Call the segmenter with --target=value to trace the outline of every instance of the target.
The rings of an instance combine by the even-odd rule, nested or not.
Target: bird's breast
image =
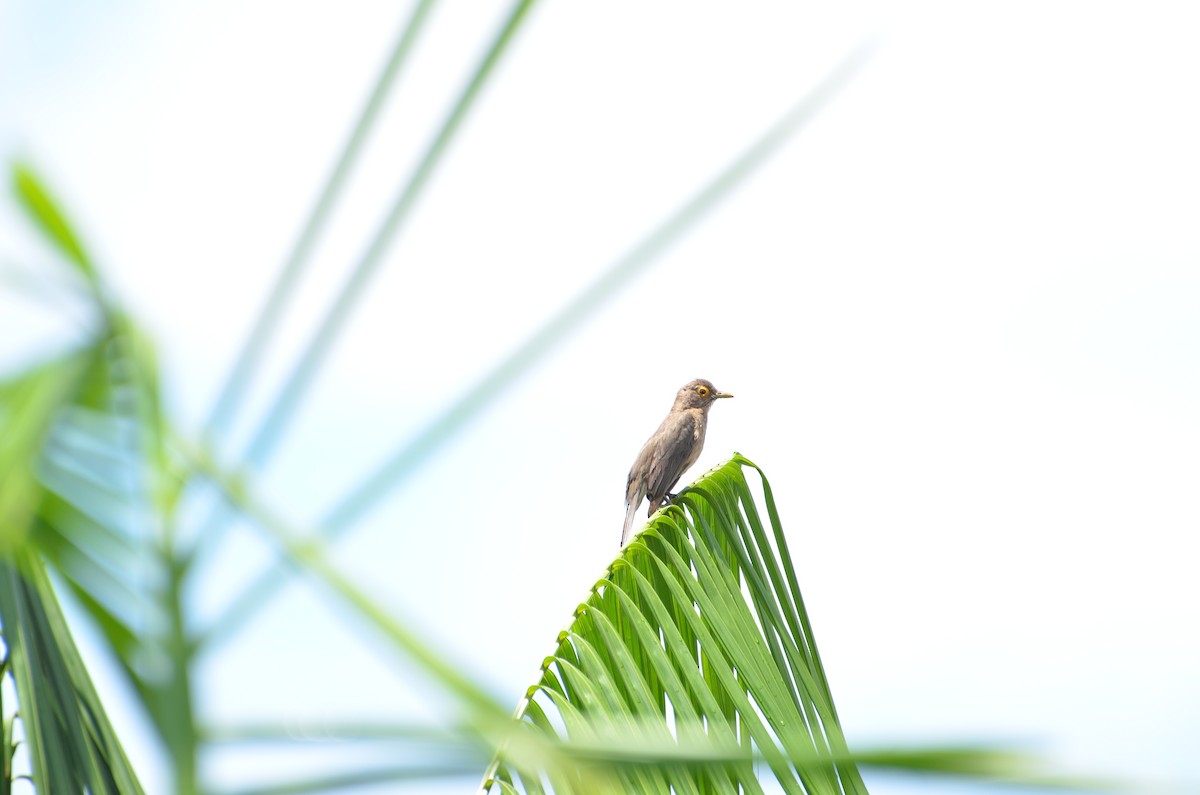
[[[704,443],[706,427],[706,418],[703,411],[694,409],[689,411],[692,428],[692,437],[693,441],[690,453],[688,457],[685,469],[693,465],[699,457]]]

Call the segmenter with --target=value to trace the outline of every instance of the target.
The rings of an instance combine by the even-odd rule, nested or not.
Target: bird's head
[[[708,409],[717,399],[726,398],[733,398],[732,394],[720,392],[711,382],[704,379],[694,379],[681,388],[677,394],[674,406],[675,410],[695,408]]]

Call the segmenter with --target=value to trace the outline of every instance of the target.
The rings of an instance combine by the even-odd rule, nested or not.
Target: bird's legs
[[[657,511],[669,503],[673,502],[679,494],[668,492],[665,495],[657,500],[651,500],[647,516],[651,516]]]

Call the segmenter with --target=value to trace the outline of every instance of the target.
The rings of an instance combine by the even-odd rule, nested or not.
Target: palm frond
[[[615,767],[613,773],[627,792],[717,792],[758,791],[753,759],[758,756],[787,793],[864,793],[866,789],[847,748],[796,580],[769,485],[761,478],[768,520],[763,522],[744,470],[758,468],[738,454],[685,491],[650,523],[621,554],[582,606],[517,713],[542,733],[574,742],[624,736],[662,749],[664,741],[709,743],[709,750],[725,749],[724,763],[663,765],[657,753],[653,765]],[[521,764],[501,755],[484,786],[516,786],[507,768]],[[555,792],[582,791],[561,774],[554,783]]]
[[[190,664],[192,652],[182,608],[183,581],[191,561],[179,553],[170,519],[183,484],[174,474],[164,442],[166,427],[160,397],[157,361],[151,341],[110,298],[101,270],[91,261],[63,211],[31,167],[16,166],[12,180],[30,221],[87,279],[92,306],[91,326],[76,350],[0,382],[0,524],[0,558],[12,565],[27,558],[30,566],[51,566],[91,618],[174,759],[180,792],[193,791],[196,749],[190,702]],[[7,620],[24,619],[25,613],[13,614]],[[42,598],[54,598],[48,585]]]
[[[0,560],[0,616],[8,662],[11,666],[20,712],[20,719],[33,770],[32,778],[39,792],[89,792],[94,794],[133,795],[143,791],[106,715],[69,632],[43,565],[29,546]]]

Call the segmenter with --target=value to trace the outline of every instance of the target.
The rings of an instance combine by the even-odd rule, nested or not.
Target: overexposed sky
[[[260,482],[285,515],[309,523],[691,196],[870,33],[884,45],[846,92],[702,223],[558,347],[344,539],[336,557],[369,590],[414,621],[515,704],[576,605],[616,551],[626,470],[683,382],[704,376],[738,397],[715,407],[698,474],[738,450],[764,467],[775,490],[839,710],[852,742],[994,740],[1023,742],[1073,771],[1200,782],[1191,740],[1200,734],[1200,590],[1195,573],[1200,451],[1200,13],[1190,3],[742,3],[538,4],[394,245]],[[408,11],[387,3],[87,4],[12,0],[0,6],[0,155],[31,158],[59,191],[98,260],[161,344],[169,395],[183,424],[198,427]],[[216,722],[432,714],[425,686],[306,586],[295,586],[203,668],[203,711]],[[449,2],[437,8],[375,136],[226,452],[239,450],[506,10],[506,4]],[[11,367],[59,338],[60,319],[0,293],[0,362]],[[211,617],[265,559],[265,549],[245,527],[218,556],[196,599],[197,614]],[[156,751],[99,659],[96,674],[150,792],[162,774]],[[0,228],[0,264],[44,264],[7,202]],[[219,755],[209,760],[214,782],[242,782],[249,760]],[[911,791],[883,780],[873,793]],[[338,654],[313,654],[332,637]]]

